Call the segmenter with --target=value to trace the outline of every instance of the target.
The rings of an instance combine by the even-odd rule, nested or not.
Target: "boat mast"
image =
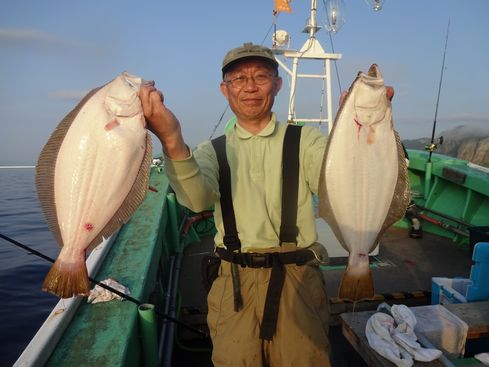
[[[309,36],[299,51],[282,49],[279,45],[274,45],[272,49],[281,68],[289,75],[291,80],[288,111],[288,123],[315,123],[319,124],[328,123],[328,134],[331,130],[333,121],[332,110],[331,77],[331,60],[337,60],[341,58],[342,54],[332,53],[326,53],[320,43],[315,37],[316,32],[321,28],[317,26],[316,15],[316,0],[311,0],[311,6],[310,17],[303,32],[308,34]],[[297,117],[295,111],[295,101],[297,82],[299,78],[322,79],[325,84],[325,93],[322,97],[322,105],[326,105],[326,119],[320,115],[318,118],[311,118]],[[313,60],[323,60],[323,70],[321,74],[307,74],[298,72],[300,60],[306,59]],[[290,69],[287,64],[277,57],[281,55],[291,60],[292,68]]]

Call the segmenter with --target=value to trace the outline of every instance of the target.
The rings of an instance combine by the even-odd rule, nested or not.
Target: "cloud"
[[[105,48],[93,43],[83,41],[59,36],[55,34],[32,28],[0,28],[0,48],[7,48],[19,50],[29,50],[45,52],[48,51],[66,52],[67,49],[70,53],[70,54],[80,52],[106,52],[106,46]]]
[[[461,139],[471,137],[484,137],[489,136],[489,127],[486,126],[461,125],[450,129],[440,132],[440,135],[443,135],[445,139]]]
[[[0,28],[0,46],[18,46],[33,45],[44,46],[48,45],[59,46],[74,46],[77,42],[70,41],[57,36],[56,35],[39,30],[26,28]]]
[[[89,91],[75,90],[60,90],[49,93],[49,98],[55,99],[66,100],[70,100],[77,101],[83,98],[88,92]]]
[[[437,117],[436,136],[440,136],[443,132],[462,126],[470,129],[478,134],[484,134],[488,130],[489,118],[487,115],[466,113],[462,114],[440,115]],[[415,138],[431,136],[433,125],[433,117],[424,117],[404,115],[395,119],[394,123],[396,128],[401,134],[402,138]]]
[[[463,125],[467,124],[476,125],[485,125],[489,124],[489,116],[482,114],[477,114],[466,113],[462,114],[440,115],[437,118],[437,123],[446,123],[452,125]],[[395,119],[401,123],[420,124],[424,124],[428,122],[431,124],[433,123],[433,117],[424,117],[403,115]]]

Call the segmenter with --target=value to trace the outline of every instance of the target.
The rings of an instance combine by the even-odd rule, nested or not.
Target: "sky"
[[[164,94],[166,105],[179,117],[186,142],[191,147],[208,138],[216,128],[214,136],[221,135],[226,121],[233,116],[218,88],[221,78],[220,66],[225,52],[247,41],[272,46],[271,29],[286,29],[291,36],[290,49],[300,49],[306,40],[306,35],[301,32],[310,14],[310,0],[291,0],[292,12],[273,17],[273,0],[234,0],[188,1],[140,0],[136,1],[112,0],[56,1],[52,0],[1,0],[0,6],[0,165],[24,164],[34,165],[42,148],[57,125],[89,90],[105,84],[124,71],[154,81]],[[333,67],[332,83],[333,115],[336,111],[340,88],[346,91],[359,71],[367,71],[372,62],[378,64],[387,84],[392,85],[396,92],[393,104],[394,126],[404,140],[431,136],[439,87],[448,21],[450,25],[444,72],[437,117],[437,133],[462,125],[478,127],[489,127],[489,21],[489,0],[386,0],[381,12],[374,12],[364,0],[344,0],[343,14],[346,22],[336,34],[330,34],[322,28],[316,35],[326,52],[335,51],[343,56]],[[305,85],[298,89],[297,111],[316,117],[321,111],[321,85]],[[274,110],[282,121],[286,119],[289,82],[284,72],[280,74],[284,77],[283,88],[276,100]],[[326,19],[323,0],[317,0],[318,25],[326,25]],[[154,152],[162,151],[158,143]]]

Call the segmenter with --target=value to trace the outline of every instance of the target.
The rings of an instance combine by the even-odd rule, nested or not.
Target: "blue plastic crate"
[[[454,278],[436,277],[432,277],[432,287],[431,304],[442,304],[465,303],[467,302],[466,294],[468,288],[471,284],[471,280],[466,278]]]
[[[489,242],[479,242],[474,247],[472,259],[474,263],[471,268],[470,278],[473,283],[468,287],[466,297],[469,302],[474,301],[489,300]]]
[[[456,278],[432,277],[432,289],[431,304],[444,304],[461,303],[485,300],[489,300],[489,282],[486,280],[489,279],[489,242],[478,242],[474,247],[472,259],[474,263],[471,268],[470,278]]]

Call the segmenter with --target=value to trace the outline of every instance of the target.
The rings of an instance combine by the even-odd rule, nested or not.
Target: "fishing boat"
[[[149,189],[144,201],[127,224],[91,252],[87,262],[90,278],[99,281],[111,278],[129,288],[130,295],[121,294],[123,301],[116,300],[94,304],[88,303],[83,296],[59,301],[14,366],[211,366],[211,343],[206,325],[206,293],[200,272],[202,258],[213,253],[213,237],[215,233],[212,208],[200,213],[194,213],[179,204],[169,184],[165,171],[164,158],[156,156],[151,167]],[[489,170],[462,160],[426,151],[408,149],[410,186],[415,210],[422,225],[423,238],[412,238],[407,234],[411,224],[406,218],[401,220],[387,232],[371,256],[371,263],[376,289],[376,299],[353,304],[337,298],[339,279],[346,266],[346,254],[323,219],[317,219],[319,242],[325,245],[331,257],[330,264],[322,266],[332,313],[331,338],[333,350],[332,361],[334,366],[361,366],[366,365],[341,334],[340,314],[354,311],[373,310],[382,302],[406,304],[412,306],[427,305],[432,302],[432,277],[469,278],[472,263],[471,254],[476,243],[489,241]],[[271,46],[281,67],[291,80],[288,110],[288,122],[297,124],[315,123],[328,134],[333,122],[331,83],[331,63],[342,58],[340,54],[326,53],[315,36],[319,28],[316,23],[316,1],[312,0],[310,17],[305,29],[308,38],[300,50],[287,49],[287,34],[276,32]],[[310,118],[297,116],[295,110],[296,85],[304,78],[319,79],[324,82],[324,116]],[[303,60],[313,60],[321,65],[322,74],[305,74],[299,70]],[[486,336],[485,347],[489,344]]]

